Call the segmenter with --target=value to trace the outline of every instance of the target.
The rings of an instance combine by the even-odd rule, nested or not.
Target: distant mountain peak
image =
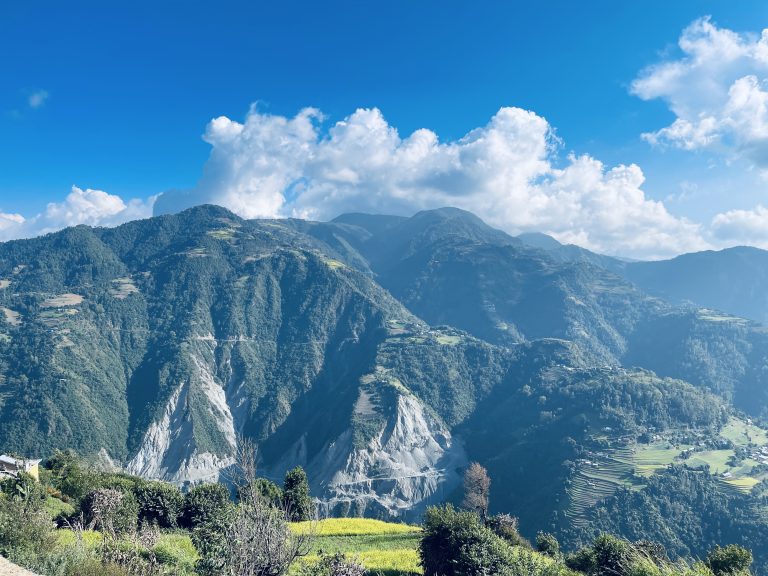
[[[559,248],[564,245],[551,236],[540,232],[527,232],[518,235],[517,238],[527,245],[546,250],[551,250]]]

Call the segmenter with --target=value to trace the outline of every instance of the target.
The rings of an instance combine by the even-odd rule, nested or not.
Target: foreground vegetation
[[[475,464],[468,469],[465,480],[464,511],[449,505],[427,509],[422,527],[360,518],[311,519],[313,512],[306,476],[300,467],[289,472],[282,487],[256,477],[252,459],[241,458],[241,473],[234,480],[234,493],[219,484],[202,484],[183,494],[171,484],[148,481],[121,473],[99,472],[85,466],[71,453],[59,453],[48,461],[39,482],[24,474],[0,483],[0,554],[45,576],[344,576],[379,574],[386,576],[579,576],[748,576],[752,560],[751,552],[739,546],[714,547],[704,561],[671,561],[663,545],[645,540],[632,542],[601,533],[573,553],[564,553],[554,535],[539,533],[533,544],[520,535],[516,517],[488,514],[490,478],[483,467]]]

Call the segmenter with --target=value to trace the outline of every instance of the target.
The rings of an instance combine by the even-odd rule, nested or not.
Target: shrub
[[[724,547],[715,547],[708,555],[706,561],[707,566],[711,569],[715,576],[722,576],[738,574],[748,574],[753,560],[751,551],[739,545],[729,545]]]
[[[510,546],[490,529],[484,526],[476,513],[467,511],[457,511],[450,505],[429,508],[425,513],[424,534],[419,544],[419,553],[425,576],[480,576],[488,574],[502,574],[511,564],[512,559]]]
[[[33,498],[27,499],[18,495],[10,496],[0,493],[0,554],[8,556],[27,552],[36,553],[50,549],[54,546],[56,540],[54,531],[55,527],[48,514],[42,507],[42,500]]]
[[[110,563],[106,564],[97,559],[90,559],[69,568],[66,572],[66,576],[129,576],[132,574],[128,570],[118,565]]]
[[[566,558],[566,565],[572,569],[591,576],[633,576],[656,575],[676,570],[669,564],[664,547],[654,542],[644,540],[633,544],[628,541],[606,534],[602,534],[596,538],[591,545]]]
[[[289,529],[283,511],[268,504],[257,494],[246,488],[243,500],[227,514],[212,521],[199,524],[193,533],[193,539],[201,557],[197,567],[199,573],[212,575],[225,574],[238,575],[243,574],[284,575],[295,559],[308,553],[311,534],[294,533]]]
[[[134,495],[130,492],[125,493],[118,490],[107,488],[102,488],[90,492],[85,498],[82,505],[82,511],[89,526],[110,534],[117,534],[132,533],[136,531],[137,526],[139,506]]]
[[[178,524],[178,520],[184,506],[184,497],[178,488],[168,483],[162,482],[145,482],[137,485],[135,493],[139,506],[139,525],[141,526],[153,524],[161,528],[175,528]]]
[[[531,548],[530,543],[518,532],[518,519],[508,514],[499,514],[488,519],[486,525],[497,535],[513,546],[522,546],[527,548]]]
[[[561,556],[559,543],[556,537],[550,533],[538,532],[536,539],[536,550],[545,555],[556,559]]]
[[[189,491],[184,498],[181,524],[187,528],[192,529],[215,518],[221,514],[225,514],[231,505],[229,492],[227,488],[220,484],[209,483],[196,486]]]

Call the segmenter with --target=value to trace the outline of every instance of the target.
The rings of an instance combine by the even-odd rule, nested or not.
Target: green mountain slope
[[[109,229],[74,228],[35,239],[0,244],[0,450],[42,457],[61,447],[113,462],[139,474],[184,484],[225,477],[242,435],[258,443],[261,473],[276,480],[298,463],[306,468],[324,512],[413,517],[429,502],[455,498],[466,463],[477,459],[491,471],[493,508],[519,515],[524,531],[548,526],[573,543],[604,523],[603,508],[635,502],[625,494],[647,494],[670,463],[697,469],[710,464],[707,486],[727,491],[736,518],[733,530],[748,532],[766,480],[757,451],[768,443],[763,430],[747,422],[745,412],[757,419],[768,415],[766,332],[760,325],[710,310],[678,306],[652,296],[592,259],[557,258],[490,227],[467,212],[450,209],[422,212],[411,218],[353,214],[325,223],[290,220],[246,221],[221,208],[206,206]],[[694,550],[689,532],[676,551]],[[651,523],[636,528],[650,539]],[[678,503],[693,510],[687,495]]]
[[[496,345],[507,346],[542,338],[558,338],[576,342],[594,365],[641,366],[662,375],[682,379],[719,393],[752,415],[768,415],[768,401],[763,368],[768,358],[768,346],[762,326],[713,311],[678,306],[648,295],[619,274],[632,264],[594,254],[583,249],[544,242],[545,251],[489,227],[470,214],[453,208],[422,212],[409,219],[388,220],[384,217],[343,216],[328,225],[317,225],[308,232],[317,238],[343,237],[355,259],[366,258],[365,269],[412,312],[432,325],[451,325]]]
[[[626,264],[621,274],[645,291],[675,303],[688,303],[716,309],[764,323],[768,322],[768,251],[747,247],[736,247],[720,251],[707,251],[683,255],[670,260],[654,262],[636,262]]]
[[[71,447],[86,453],[99,453],[143,475],[184,482],[214,479],[231,464],[239,434],[259,442],[264,469],[276,476],[300,462],[315,472],[313,480],[342,504],[370,500],[387,510],[407,509],[430,498],[442,481],[455,484],[460,478],[455,470],[445,479],[437,462],[445,458],[460,467],[465,458],[460,446],[452,442],[450,428],[471,413],[475,400],[505,377],[512,354],[452,330],[435,331],[415,317],[365,274],[319,250],[315,240],[282,223],[242,221],[222,209],[205,207],[108,230],[74,229],[41,238],[0,245],[4,288],[0,296],[5,318],[0,345],[0,447],[36,456]],[[374,470],[388,479],[388,487],[359,489],[342,499],[340,486],[368,479]],[[399,454],[411,447],[411,432],[427,447],[405,470],[395,471]],[[403,429],[392,437],[391,424],[412,419],[419,430]],[[327,459],[332,446],[336,459]]]

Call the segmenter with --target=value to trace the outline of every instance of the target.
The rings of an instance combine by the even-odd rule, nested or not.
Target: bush
[[[66,576],[130,576],[131,572],[120,566],[112,563],[106,564],[97,559],[90,559],[73,566],[65,572]]]
[[[556,559],[561,557],[559,542],[556,537],[550,533],[538,532],[536,539],[536,550],[545,555]]]
[[[224,485],[208,483],[196,486],[189,491],[184,498],[181,524],[185,527],[191,529],[215,519],[218,515],[226,513],[231,504],[229,491]]]
[[[487,574],[503,574],[512,564],[511,547],[491,530],[482,524],[477,514],[473,512],[455,510],[450,504],[443,507],[432,507],[425,512],[424,533],[419,545],[419,553],[425,576],[483,576]]]
[[[724,576],[738,574],[749,574],[749,569],[752,563],[753,559],[751,551],[739,545],[729,545],[724,547],[715,547],[708,555],[706,561],[706,565],[711,569],[715,576]]]
[[[119,534],[132,533],[136,531],[138,518],[139,506],[134,495],[130,492],[125,493],[118,490],[107,488],[102,488],[90,492],[85,498],[82,505],[82,510],[87,524],[91,527],[110,534]]]
[[[61,492],[63,500],[79,504],[89,492],[99,487],[96,475],[84,468],[76,454],[71,451],[57,451],[45,464],[45,468],[50,471],[50,481],[53,487]]]
[[[486,525],[497,535],[513,546],[522,546],[527,548],[531,548],[530,543],[518,532],[518,519],[508,514],[499,514],[488,519]]]
[[[55,544],[56,539],[54,531],[55,527],[48,514],[43,508],[41,500],[33,498],[27,499],[17,495],[11,496],[0,494],[0,554],[7,556],[26,553],[38,553],[52,548]]]
[[[233,574],[285,575],[295,559],[308,553],[311,534],[296,533],[290,530],[283,511],[268,504],[257,494],[246,488],[244,497],[237,506],[230,507],[228,513],[212,521],[199,524],[193,532],[193,541],[201,556],[196,568],[201,575]]]
[[[591,576],[653,576],[678,570],[670,565],[664,547],[657,543],[645,540],[634,543],[606,534],[602,534],[593,541],[592,545],[584,548],[566,558],[566,565],[572,569]]]
[[[143,482],[136,487],[135,495],[139,505],[139,526],[155,525],[161,528],[177,528],[179,516],[181,515],[184,503],[184,497],[178,488],[168,483],[162,482]]]

